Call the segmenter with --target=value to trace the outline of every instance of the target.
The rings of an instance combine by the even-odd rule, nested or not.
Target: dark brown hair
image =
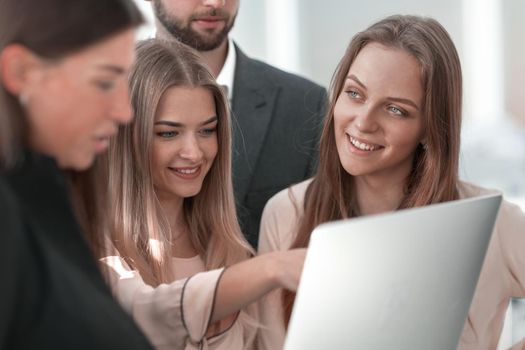
[[[0,54],[7,45],[19,43],[40,57],[50,60],[58,60],[118,33],[141,25],[144,21],[142,15],[134,3],[130,0],[0,0]],[[14,166],[27,142],[26,137],[27,128],[24,111],[17,98],[10,93],[0,83],[0,171]],[[71,172],[68,179],[72,182],[74,208],[82,228],[90,233],[93,225],[103,219],[103,206],[91,205],[93,203],[103,203],[106,199],[95,188],[95,174],[89,171],[80,173]],[[103,246],[103,237],[98,235],[87,235],[91,248],[97,251]]]
[[[124,30],[135,27],[143,23],[143,17],[134,3],[129,0],[0,0],[0,53],[7,46],[11,44],[21,44],[39,56],[49,59],[58,59],[77,51],[105,38]],[[0,84],[0,169],[13,165],[26,140],[24,119],[24,114],[17,99]]]

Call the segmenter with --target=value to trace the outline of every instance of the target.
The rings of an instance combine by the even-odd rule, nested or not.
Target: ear
[[[427,129],[428,128],[424,127],[421,132],[420,137],[420,144],[425,145],[428,143],[428,134]]]
[[[425,151],[427,148],[427,144],[428,140],[426,136],[425,136],[420,140],[420,144],[423,148]]]
[[[22,93],[33,80],[35,78],[35,74],[42,65],[42,60],[35,54],[23,45],[17,44],[10,44],[3,49],[0,55],[0,78],[1,82],[10,93],[14,95],[18,95]]]

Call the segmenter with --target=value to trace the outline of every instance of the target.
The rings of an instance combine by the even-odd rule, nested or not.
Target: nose
[[[379,126],[377,122],[376,117],[373,110],[371,106],[363,105],[361,109],[358,112],[356,116],[354,121],[357,128],[360,132],[365,133],[371,133],[376,132]]]
[[[204,0],[203,3],[204,6],[208,6],[210,7],[217,8],[225,6],[227,0]]]
[[[129,88],[127,83],[123,83],[115,93],[115,98],[113,102],[113,107],[111,111],[111,116],[113,120],[120,124],[124,124],[130,122],[133,116],[130,100],[129,92]]]
[[[203,157],[203,153],[198,141],[195,135],[188,135],[184,138],[182,147],[179,154],[181,158],[188,160],[192,162],[197,162]]]

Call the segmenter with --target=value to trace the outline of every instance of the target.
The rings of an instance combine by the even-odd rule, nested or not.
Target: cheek
[[[108,114],[108,103],[100,99],[94,99],[92,95],[87,91],[83,91],[79,88],[73,89],[61,89],[49,92],[44,100],[37,107],[54,123],[58,134],[67,134],[72,138],[81,138],[87,135],[92,135],[105,124]],[[88,88],[83,87],[84,90]]]
[[[335,139],[337,143],[341,143],[341,138],[346,137],[345,134],[345,128],[347,127],[350,120],[345,115],[341,110],[341,106],[336,104],[335,109],[334,107],[333,122],[332,120],[333,126]]]
[[[238,11],[238,8],[236,6],[232,6],[228,11],[230,18],[229,20],[231,24],[233,22]]]
[[[78,110],[75,110],[67,100],[58,101],[53,94],[49,94],[49,98],[36,98],[31,103],[28,113],[28,121],[30,132],[30,137],[40,140],[50,145],[54,144],[58,147],[67,149],[85,138],[84,135],[88,134],[91,128],[86,125],[86,120],[85,116],[79,115]]]
[[[211,137],[209,141],[205,146],[205,151],[206,157],[211,164],[215,159],[218,153],[218,141],[216,136],[212,138]]]
[[[344,110],[343,105],[343,101],[341,100],[341,96],[339,96],[335,104],[333,113],[334,115],[334,120],[337,119],[337,120],[341,119]]]
[[[346,127],[346,124],[352,120],[351,115],[351,107],[347,101],[346,101],[340,96],[336,102],[333,113],[334,119],[334,126],[336,131],[342,127]]]
[[[168,157],[167,152],[168,151],[167,147],[160,142],[154,139],[152,146],[150,156],[150,161],[153,174],[154,173],[158,172],[164,167],[167,162]]]
[[[419,123],[413,123],[415,124],[403,127],[392,127],[390,132],[391,138],[391,143],[400,146],[400,147],[415,148],[421,140],[422,131]]]

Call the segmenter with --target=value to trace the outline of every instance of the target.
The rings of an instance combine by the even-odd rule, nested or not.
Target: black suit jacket
[[[238,214],[242,229],[248,240],[253,246],[257,246],[260,221],[263,208],[268,199],[279,191],[310,176],[316,165],[318,143],[326,101],[326,90],[313,82],[278,69],[262,62],[249,58],[236,46],[236,64],[234,76],[232,107],[233,141],[233,181]]]
[[[70,206],[66,185],[60,171],[52,159],[27,153],[23,166],[6,174],[0,174],[0,232],[2,239],[0,246],[0,271],[2,282],[0,289],[0,349],[151,349],[148,342],[131,319],[114,300],[102,277],[78,226]]]

